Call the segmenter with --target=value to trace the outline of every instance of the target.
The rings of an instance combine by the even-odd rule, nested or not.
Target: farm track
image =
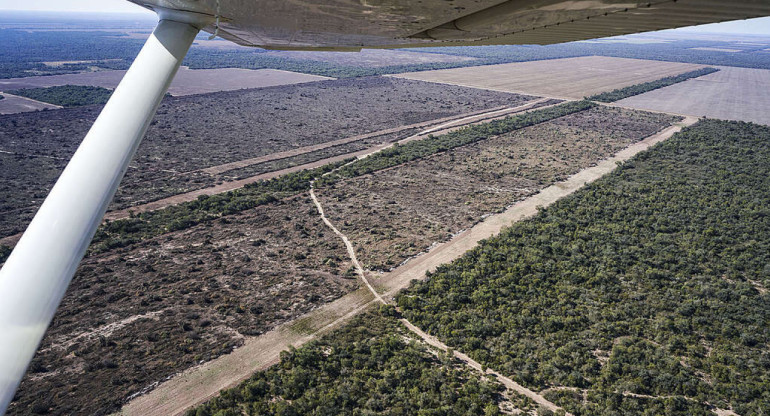
[[[357,314],[379,303],[371,291],[365,288],[360,288],[295,320],[281,325],[262,335],[245,339],[243,346],[228,354],[178,374],[148,393],[134,399],[125,405],[119,414],[126,415],[176,415],[215,396],[222,389],[232,387],[249,377],[253,372],[265,369],[279,361],[280,352],[292,346],[296,347],[316,338],[343,324]],[[389,300],[399,291],[408,286],[413,279],[424,279],[426,272],[434,270],[437,266],[455,260],[477,245],[480,240],[491,237],[513,223],[535,215],[540,207],[546,207],[615,169],[618,163],[628,159],[651,146],[667,139],[683,128],[693,124],[698,120],[694,117],[686,117],[683,121],[645,138],[591,167],[584,169],[565,180],[548,187],[536,194],[513,205],[500,214],[490,216],[473,227],[458,234],[448,241],[435,246],[428,252],[417,256],[394,270],[379,277],[371,284],[383,300]]]
[[[454,357],[473,369],[481,373],[494,375],[505,387],[529,398],[544,407],[554,412],[561,409],[541,395],[519,384],[507,377],[491,369],[485,369],[482,365],[465,354],[459,351],[453,350]],[[392,305],[392,302],[386,301],[367,279],[367,271],[363,269],[356,255],[355,250],[347,236],[336,228],[326,216],[323,207],[315,194],[314,181],[311,182],[310,195],[324,223],[338,236],[342,239],[347,249],[350,258],[361,280],[379,303],[383,305]],[[405,318],[398,319],[406,328],[419,337],[427,344],[442,351],[446,352],[451,349],[438,339],[426,333]],[[570,416],[570,413],[565,413]]]

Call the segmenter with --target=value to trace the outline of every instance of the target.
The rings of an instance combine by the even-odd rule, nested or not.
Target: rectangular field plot
[[[50,104],[23,97],[12,95],[5,93],[0,93],[4,98],[0,100],[0,115],[13,114],[25,112],[36,111],[46,109],[56,109],[61,107]]]
[[[408,73],[396,76],[411,79],[511,92],[515,92],[559,98],[578,99],[595,94],[686,72],[704,67],[703,65],[607,57],[592,56],[505,64]]]
[[[169,89],[169,93],[174,96],[180,96],[216,92],[294,84],[332,79],[331,78],[272,69],[264,69],[254,70],[231,68],[193,70],[181,67]],[[76,85],[95,86],[112,89],[116,88],[126,71],[111,70],[85,73],[19,78],[15,78],[0,80],[0,90],[6,91],[25,88],[47,87],[65,85]]]
[[[616,102],[620,105],[633,108],[709,117],[722,119],[747,121],[770,125],[770,94],[767,93],[770,88],[770,70],[729,67],[719,67],[721,71],[626,99]]]

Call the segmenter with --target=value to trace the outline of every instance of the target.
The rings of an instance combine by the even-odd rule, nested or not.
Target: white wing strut
[[[161,12],[161,20],[108,102],[18,243],[0,272],[0,414],[4,414],[93,236],[159,104],[200,28],[210,21],[174,13],[165,17]]]

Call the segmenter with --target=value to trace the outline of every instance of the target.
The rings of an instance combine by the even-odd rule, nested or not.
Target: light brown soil
[[[611,57],[590,56],[483,66],[417,72],[394,75],[396,77],[509,92],[523,93],[558,98],[577,99],[603,92],[683,73],[704,67],[703,65]]]

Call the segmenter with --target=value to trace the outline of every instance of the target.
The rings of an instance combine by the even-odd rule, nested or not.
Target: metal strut
[[[159,104],[200,28],[208,23],[196,16],[179,18],[178,12],[167,16],[160,12],[160,21],[40,208],[0,272],[0,414],[4,414],[98,226]]]

